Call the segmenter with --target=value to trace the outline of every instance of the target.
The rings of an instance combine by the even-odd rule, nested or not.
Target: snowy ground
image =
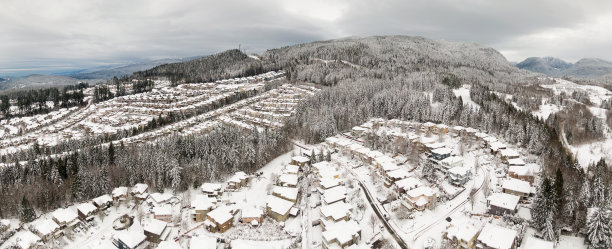
[[[455,96],[460,97],[461,97],[462,101],[463,101],[464,105],[468,105],[473,108],[480,109],[480,106],[471,99],[470,94],[470,90],[471,86],[469,85],[463,85],[462,87],[457,89],[453,89]]]

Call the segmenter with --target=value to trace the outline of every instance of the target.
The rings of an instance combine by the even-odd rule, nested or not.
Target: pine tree
[[[542,231],[542,235],[545,240],[552,241],[556,238],[556,235],[554,227],[554,221],[553,212],[549,212],[544,224],[544,227]]]
[[[110,190],[110,180],[107,167],[106,166],[102,166],[100,174],[100,192],[103,193],[108,193]]]
[[[109,145],[108,150],[109,164],[113,165],[115,162],[115,151],[114,146],[112,142],[110,142]]]
[[[544,176],[542,183],[539,189],[533,205],[531,210],[532,220],[534,227],[539,230],[543,230],[544,229],[550,212],[553,212],[552,208],[553,206],[553,195],[552,186],[548,177]]]
[[[552,187],[554,192],[554,202],[555,210],[556,214],[561,215],[563,214],[564,204],[564,199],[563,190],[564,184],[563,179],[563,175],[560,169],[558,168],[555,175],[555,179]]]
[[[36,217],[36,216],[35,212],[28,199],[24,196],[23,197],[21,203],[21,209],[20,213],[21,219],[23,222],[29,222],[33,221]]]
[[[589,248],[598,249],[610,248],[612,245],[611,237],[612,235],[612,227],[610,214],[601,208],[594,208],[587,222],[587,239],[591,244]]]
[[[79,171],[72,177],[71,188],[71,192],[72,198],[76,201],[81,201],[84,196],[84,191],[83,189],[84,187],[82,183],[82,175]]]

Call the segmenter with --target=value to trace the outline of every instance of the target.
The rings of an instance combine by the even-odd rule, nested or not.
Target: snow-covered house
[[[522,166],[510,166],[508,169],[508,175],[509,177],[529,182],[532,185],[535,179],[535,170],[533,165],[529,164],[528,165]]]
[[[257,208],[251,207],[249,208],[243,208],[241,211],[241,222],[245,224],[251,224],[255,226],[261,224],[263,217],[263,210]]]
[[[248,176],[247,174],[241,171],[237,172],[227,181],[227,189],[235,190],[240,188],[246,186],[247,182]]]
[[[354,244],[357,244],[361,236],[361,228],[358,223],[352,220],[347,221],[343,220],[336,223],[329,224],[326,228],[321,234],[323,239],[322,248],[326,249],[339,248],[346,248]]]
[[[0,233],[2,233],[6,231],[10,228],[10,221],[5,219],[0,219]]]
[[[499,151],[501,159],[504,161],[507,161],[508,159],[519,158],[520,156],[520,154],[516,151],[514,149],[506,148],[508,149],[503,149]]]
[[[294,203],[297,201],[298,193],[298,188],[286,187],[278,186],[274,186],[273,191],[273,195],[286,200],[290,201]]]
[[[451,133],[453,137],[456,137],[462,135],[465,129],[464,127],[460,126],[454,126],[453,128],[452,126]]]
[[[192,237],[189,244],[190,244],[189,249],[217,249],[217,238],[207,236],[203,235],[200,235],[196,237]]]
[[[279,176],[278,181],[280,186],[290,187],[295,188],[297,187],[298,180],[298,176],[297,175],[289,174],[283,174]]]
[[[207,213],[204,223],[207,228],[210,232],[216,232],[223,233],[233,226],[233,218],[234,218],[232,210],[226,206],[221,206]]]
[[[386,187],[388,187],[394,183],[395,182],[406,178],[410,175],[409,174],[406,170],[402,168],[398,168],[398,169],[386,172],[386,179],[389,186]]]
[[[406,199],[412,206],[414,208],[421,211],[430,206],[435,200],[437,191],[431,188],[432,187],[423,186],[422,187],[418,187],[407,192],[406,193]]]
[[[42,241],[40,237],[30,231],[25,230],[27,231],[22,231],[17,233],[6,241],[7,242],[3,242],[7,245],[14,245],[19,249],[30,249],[39,248],[39,246],[42,246]]]
[[[30,226],[30,231],[31,231],[41,238],[43,241],[47,242],[51,240],[51,239],[58,238],[63,235],[63,232],[58,224],[53,221],[49,219],[42,219],[31,223]]]
[[[469,181],[471,174],[471,169],[468,167],[452,167],[454,168],[450,168],[447,172],[447,175],[449,183],[459,186],[461,186],[465,184],[465,183]]]
[[[282,171],[287,174],[293,174],[297,175],[299,171],[299,166],[295,165],[286,165]]]
[[[444,238],[449,240],[453,242],[453,244],[457,246],[456,248],[467,249],[471,249],[475,248],[477,237],[483,225],[475,224],[477,223],[469,221],[458,223],[454,222],[449,225],[443,235]]]
[[[444,148],[438,148],[431,151],[431,157],[436,160],[442,160],[450,156],[452,152],[453,151],[449,148],[442,147]]]
[[[293,207],[294,203],[291,202],[280,198],[275,196],[269,195],[267,201],[267,214],[274,219],[279,222],[283,222],[288,219],[290,209]]]
[[[341,220],[346,220],[347,222],[350,218],[351,210],[351,205],[344,202],[337,202],[330,205],[325,205],[320,208],[320,219],[322,222],[323,226],[325,226],[326,221],[333,222],[337,222]]]
[[[157,192],[149,195],[148,202],[155,206],[158,206],[165,205],[171,202],[171,201],[174,196],[170,193],[159,193]]]
[[[112,192],[112,197],[113,201],[123,201],[127,200],[127,197],[128,191],[127,187],[116,187]]]
[[[162,242],[158,244],[158,246],[154,249],[183,249],[183,247],[179,244],[173,241],[162,241]]]
[[[443,172],[447,172],[450,169],[456,167],[462,167],[463,165],[463,158],[459,156],[450,156],[446,158],[443,158],[445,159],[439,161],[439,169],[443,171]]]
[[[337,186],[326,190],[325,189],[322,197],[323,201],[324,204],[329,205],[339,201],[345,201],[347,192],[345,187],[343,186]]]
[[[160,220],[168,223],[172,222],[172,207],[169,205],[160,205],[162,206],[157,206],[152,209],[152,211],[154,219]]]
[[[489,209],[489,213],[496,215],[502,216],[505,214],[512,214],[516,213],[517,208],[520,197],[511,194],[501,193],[495,193],[488,197],[487,202]]]
[[[512,158],[507,160],[508,166],[525,166],[526,163],[520,158]]]
[[[294,165],[299,166],[297,167],[302,167],[306,165],[310,162],[310,159],[304,156],[295,156],[291,158],[291,164]]]
[[[552,241],[548,241],[536,238],[532,236],[530,236],[525,239],[523,249],[554,249],[554,244]]]
[[[145,200],[148,196],[147,190],[148,190],[148,184],[138,183],[131,189],[130,194],[135,198],[138,200]]]
[[[116,235],[113,244],[119,249],[143,249],[148,248],[149,244],[146,240],[146,236],[143,233],[136,229],[129,229],[125,230]]]
[[[395,184],[399,193],[404,193],[418,187],[422,185],[421,181],[418,179],[414,177],[409,177],[395,182],[394,184]]]
[[[110,195],[106,194],[93,199],[93,204],[100,210],[104,210],[111,206],[113,201]]]
[[[501,150],[503,150],[507,148],[507,146],[505,144],[498,141],[488,144],[492,154],[496,154],[497,153]]]
[[[146,236],[146,240],[153,243],[158,243],[162,241],[166,240],[172,229],[168,227],[168,223],[167,222],[155,219],[151,219],[149,222],[144,225],[144,235]]]
[[[515,249],[516,245],[515,241],[517,236],[517,231],[510,229],[502,227],[489,223],[487,223],[483,228],[480,233],[477,239],[477,247],[480,248],[510,249]]]
[[[202,192],[208,196],[209,197],[217,197],[221,192],[222,188],[222,184],[216,183],[204,183],[200,188]]]
[[[343,183],[342,182],[340,179],[331,177],[324,177],[326,178],[321,178],[319,182],[319,187],[324,190],[326,190],[334,187],[339,186]]]
[[[527,198],[530,195],[531,191],[531,187],[529,182],[517,179],[508,179],[503,183],[502,188],[502,192],[515,195],[521,197],[521,199]]]
[[[214,205],[210,200],[208,196],[201,195],[197,195],[191,202],[191,219],[196,222],[200,222],[204,221],[208,212],[211,211]]]
[[[78,218],[78,214],[75,212],[69,209],[58,209],[52,213],[52,219],[62,228],[67,228],[65,227],[71,228],[75,227],[80,221]]]
[[[78,216],[79,216],[81,220],[88,221],[92,220],[94,215],[98,212],[98,208],[95,206],[90,202],[86,202],[79,205],[77,207]]]

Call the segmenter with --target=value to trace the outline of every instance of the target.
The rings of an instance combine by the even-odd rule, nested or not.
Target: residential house
[[[500,155],[500,157],[503,161],[507,161],[508,159],[519,158],[520,156],[520,154],[516,151],[513,149],[507,148],[499,151]]]
[[[422,184],[421,181],[417,178],[413,177],[409,177],[395,182],[394,184],[396,185],[398,194],[399,193],[404,193],[408,191],[423,185]]]
[[[207,213],[206,219],[204,223],[210,232],[216,232],[223,233],[233,226],[233,219],[234,217],[231,209],[226,206],[221,206]]]
[[[517,179],[508,179],[503,183],[502,188],[502,192],[515,195],[521,197],[521,199],[527,198],[530,195],[531,191],[531,187],[529,182]]]
[[[112,192],[112,200],[116,202],[123,201],[127,200],[128,191],[127,187],[116,187]]]
[[[163,221],[168,223],[172,222],[172,207],[169,205],[161,205],[163,206],[158,206],[154,207],[152,211],[154,218],[155,219]]]
[[[322,249],[341,248],[347,248],[353,244],[357,244],[360,238],[361,234],[361,229],[360,225],[356,222],[352,220],[347,221],[345,220],[338,221],[340,222],[329,224],[326,228],[322,233]]]
[[[148,184],[138,183],[131,189],[131,195],[137,200],[144,201],[148,196],[147,190],[148,190]]]
[[[222,186],[222,184],[216,183],[204,183],[200,188],[203,193],[209,197],[215,197],[215,198],[221,194]]]
[[[159,243],[162,241],[166,240],[171,231],[171,228],[169,227],[167,222],[156,219],[151,219],[148,223],[144,225],[144,235],[146,236],[146,240],[152,243]]]
[[[454,167],[450,169],[449,169],[447,173],[448,181],[452,184],[457,186],[461,186],[468,182],[471,176],[471,169],[468,167]]]
[[[443,158],[445,159],[439,161],[438,165],[440,170],[444,171],[442,172],[446,172],[450,169],[456,167],[462,167],[463,165],[463,158],[459,156],[450,156],[446,158]]]
[[[509,177],[529,182],[531,184],[533,184],[535,179],[535,173],[533,173],[537,170],[533,167],[538,167],[531,164],[527,164],[529,165],[521,166],[510,166],[508,169],[508,175]]]
[[[325,190],[324,190],[322,198],[324,204],[329,205],[339,201],[345,201],[347,192],[345,187],[343,186],[338,186]]]
[[[252,224],[253,226],[257,226],[262,223],[263,217],[263,210],[256,208],[254,208],[250,207],[252,208],[243,208],[241,212],[241,222],[245,224]]]
[[[436,198],[436,191],[430,187],[422,186],[411,190],[406,192],[406,196],[408,203],[412,205],[414,209],[421,211],[430,206],[432,202],[434,202]]]
[[[60,227],[61,228],[73,228],[81,221],[77,218],[79,217],[77,213],[69,209],[56,209],[52,214],[52,218]]]
[[[291,164],[294,165],[301,167],[305,166],[310,163],[310,159],[306,157],[302,156],[295,156],[291,158]]]
[[[191,202],[191,219],[196,222],[203,222],[206,218],[206,214],[210,211],[211,211],[214,206],[213,202],[209,199],[210,197],[202,195],[197,195]]]
[[[90,202],[86,202],[79,205],[78,205],[77,209],[78,215],[82,221],[90,221],[93,219],[93,215],[94,215],[98,212],[98,208],[95,206]]]
[[[451,240],[455,248],[461,249],[471,249],[475,248],[478,235],[479,235],[482,226],[473,222],[467,222],[457,223],[453,221],[446,229],[443,235],[445,239]]]
[[[350,219],[351,211],[351,205],[348,204],[342,201],[327,205],[320,207],[320,218],[322,226],[324,226],[329,222],[337,222],[343,220],[347,221]]]
[[[136,229],[128,229],[120,232],[114,239],[113,244],[119,249],[143,249],[148,248],[149,244],[146,240],[147,237],[141,232]]]
[[[286,200],[290,201],[294,203],[297,201],[298,193],[298,188],[285,187],[279,186],[274,186],[273,191],[273,195]]]
[[[495,215],[502,216],[505,214],[509,214],[511,215],[516,213],[517,208],[520,197],[515,195],[503,193],[495,193],[488,197],[487,202],[489,209],[489,213]]]
[[[295,204],[291,202],[280,198],[275,196],[269,195],[267,201],[267,215],[279,222],[283,222],[286,221],[289,215],[290,210],[293,206]]]
[[[290,187],[295,188],[297,187],[298,180],[298,176],[297,175],[289,174],[283,174],[279,176],[278,181],[280,186]]]
[[[30,230],[42,239],[43,241],[48,242],[53,239],[56,239],[63,235],[63,232],[58,224],[53,221],[49,219],[39,219],[39,220],[32,222],[30,226]]]
[[[452,152],[453,151],[449,148],[446,148],[445,147],[441,148],[435,149],[431,151],[431,157],[436,160],[442,160],[450,156]]]
[[[488,223],[483,227],[477,239],[477,248],[490,249],[488,248],[501,249],[515,249],[516,245],[517,231]]]
[[[93,199],[93,203],[98,209],[99,210],[105,210],[112,205],[113,200],[110,195],[106,194]]]

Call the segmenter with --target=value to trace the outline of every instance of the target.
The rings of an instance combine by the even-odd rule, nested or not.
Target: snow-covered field
[[[589,96],[591,102],[597,106],[601,105],[602,101],[612,98],[612,92],[602,87],[589,85],[585,85],[577,84],[573,82],[559,78],[551,78],[557,83],[554,84],[541,85],[542,87],[552,89],[554,94],[559,94],[563,92],[570,95],[575,91],[585,91]]]
[[[463,101],[464,105],[467,105],[473,108],[478,109],[481,107],[471,99],[470,94],[470,90],[471,86],[469,85],[463,85],[462,87],[457,89],[453,89],[453,93],[458,97],[461,97],[462,101]]]

